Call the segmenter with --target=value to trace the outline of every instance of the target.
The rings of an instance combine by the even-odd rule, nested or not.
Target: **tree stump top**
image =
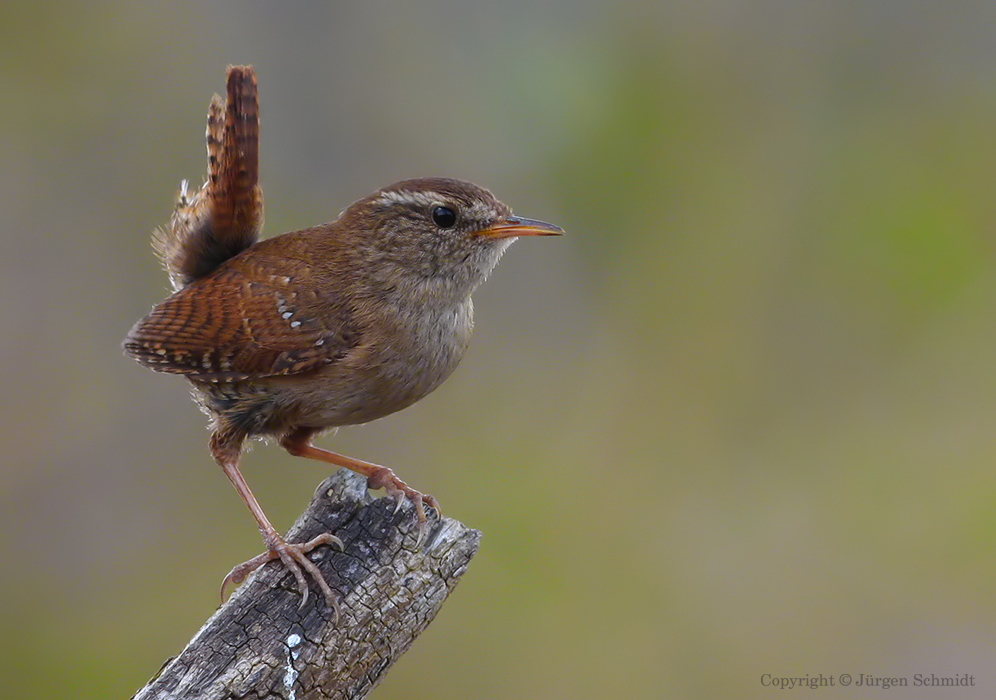
[[[300,595],[293,577],[277,560],[259,568],[205,624],[177,657],[167,662],[159,674],[134,696],[136,700],[192,699],[281,698],[298,700],[364,697],[435,616],[476,552],[482,534],[452,519],[431,517],[424,543],[416,547],[418,529],[411,505],[406,502],[396,513],[394,500],[373,498],[368,492],[364,478],[342,468],[319,486],[310,505],[287,534],[287,541],[305,541],[327,531],[343,540],[344,552],[324,545],[309,554],[340,598],[341,618],[337,621],[320,592],[313,588],[304,609],[299,608]]]

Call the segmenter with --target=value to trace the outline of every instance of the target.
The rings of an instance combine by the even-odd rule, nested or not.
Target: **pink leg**
[[[424,502],[440,513],[438,501],[430,495],[423,494],[411,488],[389,468],[356,459],[316,447],[310,443],[315,431],[303,429],[290,432],[281,439],[281,445],[292,455],[313,459],[349,469],[366,477],[370,489],[384,488],[388,495],[395,498],[400,506],[401,499],[406,497],[414,504],[419,524],[418,542],[422,542],[425,532],[427,519],[423,505]]]
[[[320,545],[336,545],[342,550],[342,542],[331,533],[324,533],[305,543],[295,544],[287,543],[279,534],[268,520],[239,470],[236,459],[220,459],[221,465],[225,473],[237,490],[256,520],[268,551],[233,568],[222,582],[222,598],[229,584],[239,584],[253,571],[269,561],[279,558],[295,577],[302,595],[300,608],[306,604],[309,593],[308,585],[302,569],[307,572],[320,588],[330,607],[339,614],[337,599],[318,567],[304,555]]]

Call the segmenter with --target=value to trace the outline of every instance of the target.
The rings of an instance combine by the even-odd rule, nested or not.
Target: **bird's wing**
[[[236,381],[308,372],[340,360],[361,341],[347,305],[340,300],[321,296],[311,285],[296,284],[277,269],[272,274],[255,267],[247,272],[234,265],[225,265],[211,275],[184,288],[159,304],[130,331],[124,343],[125,353],[153,370],[184,375],[203,381]]]

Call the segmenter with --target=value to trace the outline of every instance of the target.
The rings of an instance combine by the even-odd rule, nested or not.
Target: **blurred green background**
[[[996,7],[992,3],[586,0],[369,2],[4,3],[0,9],[0,359],[4,380],[0,473],[0,696],[125,699],[143,684],[215,608],[221,576],[262,546],[250,516],[207,452],[204,424],[181,379],[150,373],[122,356],[119,345],[129,326],[168,292],[148,235],[168,218],[181,177],[201,183],[205,110],[229,63],[252,63],[259,75],[262,119],[261,164],[269,235],[329,220],[354,199],[405,176],[449,175],[488,186],[520,214],[559,223],[569,237],[519,242],[476,296],[478,331],[464,365],[437,393],[403,413],[319,441],[345,453],[393,466],[410,483],[439,497],[445,513],[485,532],[481,551],[440,616],[374,692],[376,698],[770,698],[760,675],[970,673],[978,686],[956,692],[900,690],[904,697],[992,697],[996,690],[996,316]],[[262,445],[244,461],[244,472],[278,529],[288,527],[327,471]],[[822,692],[862,698],[860,688]]]

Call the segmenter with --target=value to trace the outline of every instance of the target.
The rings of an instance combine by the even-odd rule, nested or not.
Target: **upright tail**
[[[251,66],[231,66],[227,75],[227,100],[215,95],[209,106],[206,135],[208,158],[208,179],[197,193],[188,194],[186,180],[182,183],[179,198],[168,228],[157,231],[154,243],[175,289],[179,289],[214,270],[218,265],[254,244],[258,239],[263,221],[263,196],[258,181],[258,149],[259,139],[258,94],[255,74]]]

